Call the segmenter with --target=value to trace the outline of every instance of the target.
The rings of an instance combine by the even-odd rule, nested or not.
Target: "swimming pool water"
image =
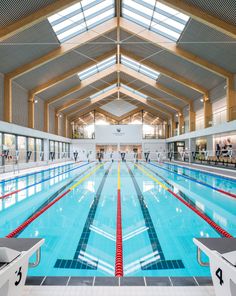
[[[148,173],[167,186],[180,193],[191,201],[209,217],[232,235],[236,235],[236,199],[225,195],[206,186],[184,177],[188,176],[201,180],[205,183],[232,192],[236,192],[236,181],[225,179],[200,172],[196,172],[166,164],[148,163],[141,163],[137,166],[131,162],[120,164],[121,172],[121,195],[123,246],[123,257],[124,275],[129,276],[209,276],[209,269],[198,265],[196,258],[196,248],[192,241],[193,237],[217,237],[221,236],[212,227],[142,171],[138,168],[144,168]],[[94,173],[56,203],[19,233],[19,237],[40,237],[45,238],[45,243],[42,248],[42,259],[40,264],[37,268],[28,270],[30,275],[53,276],[114,276],[115,268],[116,240],[117,178],[118,163],[106,162]],[[67,166],[6,182],[1,182],[0,186],[2,195],[21,188],[19,192],[0,200],[0,231],[2,238],[16,228],[46,204],[91,172],[97,167],[96,163],[81,163]],[[32,186],[24,190],[30,183]]]

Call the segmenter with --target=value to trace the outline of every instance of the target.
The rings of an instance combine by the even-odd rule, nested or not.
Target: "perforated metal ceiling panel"
[[[188,24],[186,28],[179,41],[179,47],[180,47],[201,57],[234,73],[236,72],[236,62],[235,64],[236,56],[236,40],[227,36],[224,34],[205,25],[204,24],[192,19]]]
[[[122,48],[128,51],[132,51],[135,54],[141,57],[146,58],[151,55],[156,54],[154,55],[158,54],[159,51],[162,51],[162,48],[155,45],[153,43],[147,42],[136,36],[133,36],[129,34],[126,34],[126,38],[122,41],[121,49]]]
[[[194,6],[202,9],[206,12],[217,17],[218,18],[230,23],[236,25],[236,4],[235,0],[185,0],[183,1]]]
[[[200,93],[170,78],[166,76],[162,75],[160,75],[158,79],[158,82],[167,87],[171,89],[177,93],[181,94],[187,97],[192,100],[199,98],[201,95]]]
[[[169,52],[165,51],[166,52],[163,52],[158,55],[154,56],[149,59],[150,61],[166,68],[179,75],[183,76],[204,87],[209,90],[213,88],[224,81],[224,79],[223,78],[188,61]]]
[[[72,88],[73,87],[81,83],[80,82],[78,75],[73,75],[75,76],[68,78],[70,79],[65,80],[58,84],[50,88],[39,94],[39,97],[43,99],[48,99],[52,97],[58,95],[56,94],[60,93],[66,89]]]
[[[0,3],[0,27],[4,27],[21,19],[24,17],[29,15],[38,10],[43,8],[48,5],[57,1],[58,0],[1,0]]]
[[[22,76],[17,79],[17,82],[26,88],[32,88],[49,80],[77,66],[82,65],[91,61],[91,59],[95,59],[100,56],[111,51],[116,48],[114,44],[105,44],[107,45],[99,44],[87,44],[80,47],[75,50],[64,55]],[[104,40],[104,37],[94,40],[99,43],[101,39]]]
[[[100,80],[76,92],[65,97],[59,101],[52,104],[56,107],[56,108],[71,100],[78,99],[83,96],[84,96],[90,92],[97,92],[103,86],[109,86],[111,83],[115,78],[115,76],[113,74],[106,77],[102,80]],[[64,90],[68,89],[68,87],[67,87],[62,90]],[[57,92],[58,95],[61,92]],[[49,97],[46,98],[49,99]],[[79,86],[79,83],[78,84]]]
[[[182,106],[183,108],[186,104],[174,97],[159,90],[158,89],[151,86],[145,84],[141,81],[139,80],[135,80],[131,77],[129,75],[125,74],[122,73],[121,79],[122,78],[128,82],[128,86],[133,87],[141,92],[142,92],[142,88],[145,91],[147,91],[158,97],[165,99],[167,103],[169,102],[174,104],[182,108]]]
[[[47,20],[44,21],[30,28],[6,40],[2,43],[0,43],[0,72],[5,73],[12,71],[12,70],[46,54],[59,46],[58,41],[50,25]]]

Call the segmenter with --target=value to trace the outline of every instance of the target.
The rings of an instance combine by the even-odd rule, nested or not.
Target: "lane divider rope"
[[[54,200],[48,204],[43,208],[23,223],[10,233],[5,237],[7,238],[11,238],[15,236],[16,234],[20,232],[30,224],[41,215],[66,195],[69,193],[83,182],[91,176],[100,168],[105,164],[101,164],[99,165],[98,165],[89,173],[82,178],[67,190],[63,193],[60,195]]]
[[[78,169],[91,163],[86,163],[82,165],[71,169],[60,173],[54,176],[46,178],[47,179],[43,179],[35,183],[31,184],[27,186],[16,190],[5,194],[1,196],[0,195],[0,199],[4,199],[10,196],[18,193],[24,190],[28,190],[27,189],[50,180],[59,176],[67,173]]]
[[[117,212],[116,231],[116,249],[115,268],[115,276],[118,277],[122,277],[124,273],[123,270],[123,247],[122,228],[122,216],[121,203],[121,199],[120,184],[121,186],[120,177],[120,162],[118,162],[118,171],[117,190]]]
[[[159,185],[165,190],[172,194],[172,195],[180,201],[186,206],[189,208],[199,216],[205,221],[219,233],[223,236],[229,238],[233,238],[233,236],[227,232],[227,231],[222,228],[216,223],[204,214],[195,208],[178,195],[175,193],[152,175],[144,169],[138,165],[136,163],[135,165],[136,167],[146,175],[154,181]]]
[[[76,163],[72,162],[66,163],[68,164],[61,165],[46,169],[41,170],[34,172],[28,173],[14,177],[14,178],[5,179],[1,179],[0,181],[0,185],[2,183],[6,183],[12,181],[20,179],[28,176],[40,174],[40,173],[52,171],[58,169],[65,167],[75,165],[73,164],[77,164],[83,161],[79,161]]]
[[[185,165],[179,165],[175,163],[162,162],[166,165],[168,165],[176,167],[180,167],[180,168],[195,172],[202,172],[207,175],[209,175],[215,177],[219,177],[219,175],[218,175],[215,173],[207,171],[203,170],[205,171],[200,171],[196,168],[189,167]],[[236,182],[236,179],[234,178],[232,178],[228,176],[222,175],[224,176],[220,175],[221,180],[222,179],[225,179],[231,182]]]
[[[182,177],[199,184],[205,186],[214,190],[223,194],[227,195],[231,197],[236,198],[236,194],[223,190],[208,184],[204,182],[198,180],[192,177],[181,174],[171,170],[163,167],[161,166],[156,165],[152,163],[149,163],[152,165],[163,170],[167,171],[171,173]]]

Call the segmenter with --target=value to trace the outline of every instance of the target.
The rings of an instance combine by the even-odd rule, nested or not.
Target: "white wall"
[[[13,96],[12,105],[12,117],[13,123],[23,126],[27,127],[28,125],[28,91],[19,85],[14,82],[13,81],[12,88],[12,98]]]
[[[12,112],[13,119],[13,123],[23,126],[27,127],[28,125],[28,90],[22,87],[18,84],[13,81],[12,85],[13,105],[13,114]],[[38,102],[35,106],[35,129],[42,131],[43,131],[44,127],[44,104],[43,100],[38,97],[34,98],[38,100]],[[0,75],[0,120],[4,121],[3,120],[4,105],[4,76],[1,72]]]
[[[120,143],[131,144],[141,143],[142,139],[142,125],[110,125],[104,126],[106,125],[100,125],[102,126],[96,125],[95,128],[96,142],[102,144]]]
[[[35,100],[36,98],[38,102],[39,103],[35,104],[35,129],[42,131],[44,131],[44,101],[38,97],[35,97]]]

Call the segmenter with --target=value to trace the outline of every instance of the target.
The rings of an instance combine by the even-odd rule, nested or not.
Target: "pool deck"
[[[185,162],[178,161],[174,160],[176,161],[168,162],[170,161],[165,161],[165,163],[176,164],[181,166],[184,167],[190,168],[207,172],[215,174],[222,176],[231,178],[236,180],[236,170],[231,169],[227,169],[210,166],[198,164],[194,164]]]
[[[58,286],[25,286],[23,296],[86,296],[147,296],[155,296],[153,295],[164,296],[215,296],[214,289],[215,288],[207,286],[203,287],[188,287],[184,286],[178,287],[139,287],[135,286],[117,287],[108,287],[104,286],[96,287],[78,286],[80,287],[72,286],[71,287],[65,286],[64,287]]]

